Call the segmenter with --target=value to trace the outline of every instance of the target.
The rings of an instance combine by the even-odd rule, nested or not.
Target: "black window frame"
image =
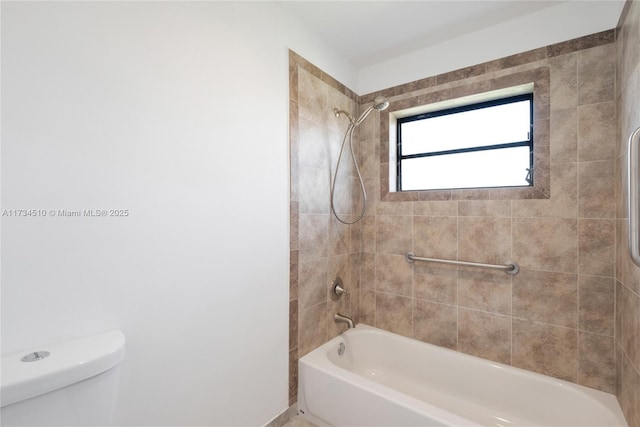
[[[431,112],[423,113],[397,119],[396,134],[396,191],[400,192],[415,191],[436,191],[458,189],[453,188],[406,190],[402,190],[402,172],[401,168],[402,160],[443,155],[456,154],[479,151],[485,151],[524,146],[529,146],[529,172],[527,180],[530,185],[501,187],[470,187],[473,188],[507,188],[530,187],[534,186],[534,155],[533,151],[534,137],[533,127],[534,121],[534,93],[523,94],[476,103]],[[529,139],[526,141],[517,141],[509,143],[472,147],[434,152],[425,152],[402,156],[402,124],[405,123],[481,109],[523,101],[528,99],[530,108],[529,115]]]

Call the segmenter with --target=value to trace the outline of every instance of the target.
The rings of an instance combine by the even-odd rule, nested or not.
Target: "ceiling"
[[[365,67],[381,62],[459,37],[526,15],[568,2],[566,1],[529,0],[469,1],[455,0],[439,1],[285,1],[279,2],[301,21],[356,67]],[[625,0],[609,0],[607,4],[621,12]],[[603,28],[614,28],[618,21],[603,23]]]

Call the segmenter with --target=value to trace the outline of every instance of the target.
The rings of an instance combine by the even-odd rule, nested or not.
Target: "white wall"
[[[624,5],[624,1],[614,0],[570,0],[553,7],[546,8],[537,12],[521,16],[515,19],[401,56],[359,69],[356,93],[365,94],[386,88],[511,55],[614,28]]]
[[[288,46],[349,85],[356,73],[272,3],[216,2],[112,2],[2,3],[2,209],[129,209],[127,218],[2,217],[2,354],[117,327],[127,335],[127,357],[122,367],[116,415],[119,425],[261,425],[287,408],[288,283]]]

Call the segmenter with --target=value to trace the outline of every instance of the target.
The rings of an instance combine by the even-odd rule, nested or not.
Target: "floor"
[[[296,415],[289,421],[282,426],[285,427],[317,427],[316,425],[306,420],[300,416]]]

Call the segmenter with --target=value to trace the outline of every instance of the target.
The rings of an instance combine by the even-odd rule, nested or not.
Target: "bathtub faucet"
[[[354,328],[355,324],[352,318],[343,315],[339,313],[334,314],[334,319],[335,323],[345,323],[347,324],[349,329]]]

